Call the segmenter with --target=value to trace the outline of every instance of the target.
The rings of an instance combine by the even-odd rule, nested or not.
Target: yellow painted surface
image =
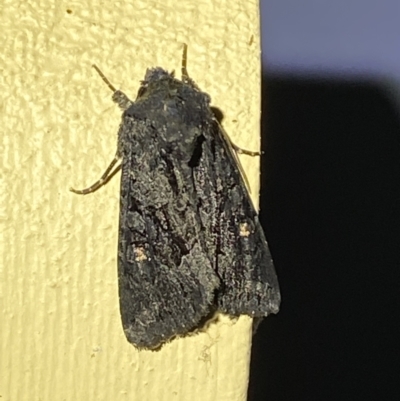
[[[130,2],[5,0],[2,4],[0,46],[0,151],[0,240],[2,261],[0,265],[0,400],[5,401],[67,401],[170,400],[233,401],[246,399],[251,338],[251,320],[245,316],[235,321],[225,316],[200,334],[172,341],[158,352],[138,351],[126,341],[120,322],[116,266],[119,195],[119,174],[107,185],[92,195],[80,196],[69,192],[70,185],[81,189],[97,180],[114,155],[120,111],[110,98],[111,93],[91,67],[95,62],[115,86],[134,98],[146,68],[155,65],[179,72],[183,42],[188,43],[188,72],[200,87],[211,95],[213,102],[224,114],[223,126],[237,145],[254,150],[259,148],[260,68],[258,1],[215,0],[163,1],[135,0]],[[258,197],[259,158],[242,156],[242,160],[256,202]]]

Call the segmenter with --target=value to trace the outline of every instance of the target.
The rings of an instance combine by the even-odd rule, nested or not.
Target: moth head
[[[146,70],[145,78],[141,81],[141,85],[137,95],[137,99],[144,97],[147,92],[149,88],[156,86],[158,82],[163,81],[169,81],[174,79],[174,72],[169,73],[169,72],[159,67],[153,67],[155,68],[150,68]]]
[[[174,72],[169,73],[169,72],[159,67],[153,67],[155,68],[150,68],[146,70],[146,72],[144,80],[142,81],[142,85],[147,84],[151,82],[157,81],[169,78],[174,78]]]

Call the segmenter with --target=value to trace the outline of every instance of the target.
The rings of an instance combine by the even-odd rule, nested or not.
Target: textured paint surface
[[[259,63],[258,2],[235,2],[189,1],[180,4],[145,0],[132,3],[73,2],[66,4],[43,1],[33,5],[25,2],[6,2],[1,17],[2,25],[0,67],[2,117],[1,132],[1,213],[0,316],[0,394],[3,400],[103,400],[142,399],[243,400],[246,396],[252,320],[244,316],[235,321],[222,317],[204,333],[167,344],[160,352],[148,353],[138,352],[126,340],[120,327],[116,258],[118,224],[119,180],[115,179],[95,194],[81,198],[67,191],[71,185],[82,186],[92,177],[94,181],[114,149],[120,113],[109,101],[109,94],[91,66],[94,62],[108,73],[114,84],[126,92],[137,85],[147,67],[161,65],[170,70],[179,70],[182,42],[186,42],[190,50],[190,74],[205,91],[212,93],[213,101],[224,113],[223,126],[236,144],[253,150],[259,149]],[[255,203],[258,192],[258,158],[242,157]],[[252,34],[255,42],[248,45]]]

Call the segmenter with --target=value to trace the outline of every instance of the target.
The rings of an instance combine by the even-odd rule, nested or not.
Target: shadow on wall
[[[282,305],[279,315],[269,317],[261,324],[254,339],[249,392],[249,401],[397,399],[399,364],[397,352],[400,335],[399,315],[400,254],[400,113],[386,86],[370,81],[332,81],[300,80],[282,77],[265,77],[263,84],[263,115],[262,130],[263,140],[261,220],[267,235],[281,285]]]

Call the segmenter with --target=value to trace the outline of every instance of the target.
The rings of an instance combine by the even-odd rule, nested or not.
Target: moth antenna
[[[101,78],[104,82],[111,90],[111,91],[116,92],[117,90],[106,77],[102,71],[96,66],[98,65],[93,64],[92,66],[97,72],[100,76]]]
[[[183,49],[182,60],[181,69],[182,81],[186,81],[191,79],[190,78],[187,69],[187,45],[185,42],[183,45]]]

